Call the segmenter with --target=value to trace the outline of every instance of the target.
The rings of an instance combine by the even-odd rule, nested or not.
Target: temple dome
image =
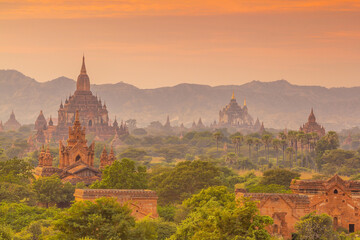
[[[83,60],[80,74],[77,79],[77,91],[90,91],[90,80],[86,72],[86,70],[84,57],[83,55]]]

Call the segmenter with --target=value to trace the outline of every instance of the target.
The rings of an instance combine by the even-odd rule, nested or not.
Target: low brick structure
[[[236,189],[236,197],[249,197],[254,200],[258,201],[258,206],[261,214],[269,216],[274,219],[274,224],[267,229],[270,233],[276,235],[281,235],[286,238],[290,238],[292,233],[295,232],[294,226],[300,218],[311,212],[316,211],[317,214],[325,213],[329,215],[333,218],[334,229],[340,227],[346,229],[350,232],[360,230],[360,219],[359,215],[360,201],[360,181],[346,181],[336,175],[327,181],[319,180],[293,180],[290,187],[294,193],[290,194],[260,193],[248,193],[242,189]]]
[[[127,204],[132,210],[132,214],[137,220],[147,216],[151,218],[158,218],[157,207],[157,200],[158,198],[155,191],[147,190],[129,189],[131,190],[123,189],[76,189],[74,194],[75,198],[75,201],[81,201],[85,200],[94,201],[99,198],[104,197],[111,197],[115,198],[121,204]]]

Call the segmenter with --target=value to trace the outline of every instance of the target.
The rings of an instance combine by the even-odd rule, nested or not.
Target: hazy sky
[[[142,88],[150,88],[175,85],[184,82],[214,85],[231,84],[242,84],[252,80],[269,81],[286,79],[292,83],[304,85],[345,86],[360,86],[360,1],[332,0],[166,0],[41,0],[0,0],[0,69],[15,69],[39,81],[47,81],[60,76],[76,78],[80,70],[82,54],[85,53],[87,69],[91,82],[97,84],[123,81]]]

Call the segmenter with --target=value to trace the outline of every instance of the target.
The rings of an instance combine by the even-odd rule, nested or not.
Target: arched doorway
[[[81,156],[79,155],[77,155],[75,159],[76,162],[81,160]]]
[[[91,127],[92,125],[92,120],[89,120],[88,126]]]

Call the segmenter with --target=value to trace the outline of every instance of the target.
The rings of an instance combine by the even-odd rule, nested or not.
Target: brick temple
[[[263,193],[248,193],[243,189],[236,189],[236,197],[249,197],[254,200],[258,201],[258,206],[261,214],[269,216],[274,219],[274,224],[267,229],[272,235],[280,235],[286,238],[290,238],[295,231],[294,226],[301,218],[307,214],[315,211],[319,214],[326,213],[332,217],[335,230],[340,227],[346,229],[351,233],[360,230],[360,219],[359,215],[360,201],[360,181],[346,181],[337,175],[327,180],[293,180],[290,187],[293,193],[289,194]]]
[[[128,129],[126,124],[122,123],[119,125],[116,119],[111,126],[110,124],[107,107],[105,103],[102,103],[101,99],[93,95],[90,89],[90,79],[87,73],[85,63],[85,58],[83,57],[82,65],[79,76],[77,77],[76,90],[73,95],[66,99],[64,104],[61,102],[58,112],[58,121],[57,126],[53,125],[51,117],[48,124],[45,118],[43,112],[41,111],[35,123],[35,128],[37,132],[36,136],[37,142],[43,143],[65,139],[67,139],[68,128],[71,127],[75,119],[75,114],[78,109],[79,112],[79,120],[82,125],[86,127],[86,131],[95,135],[97,139],[104,140],[112,139],[115,135],[119,136],[128,134]]]

